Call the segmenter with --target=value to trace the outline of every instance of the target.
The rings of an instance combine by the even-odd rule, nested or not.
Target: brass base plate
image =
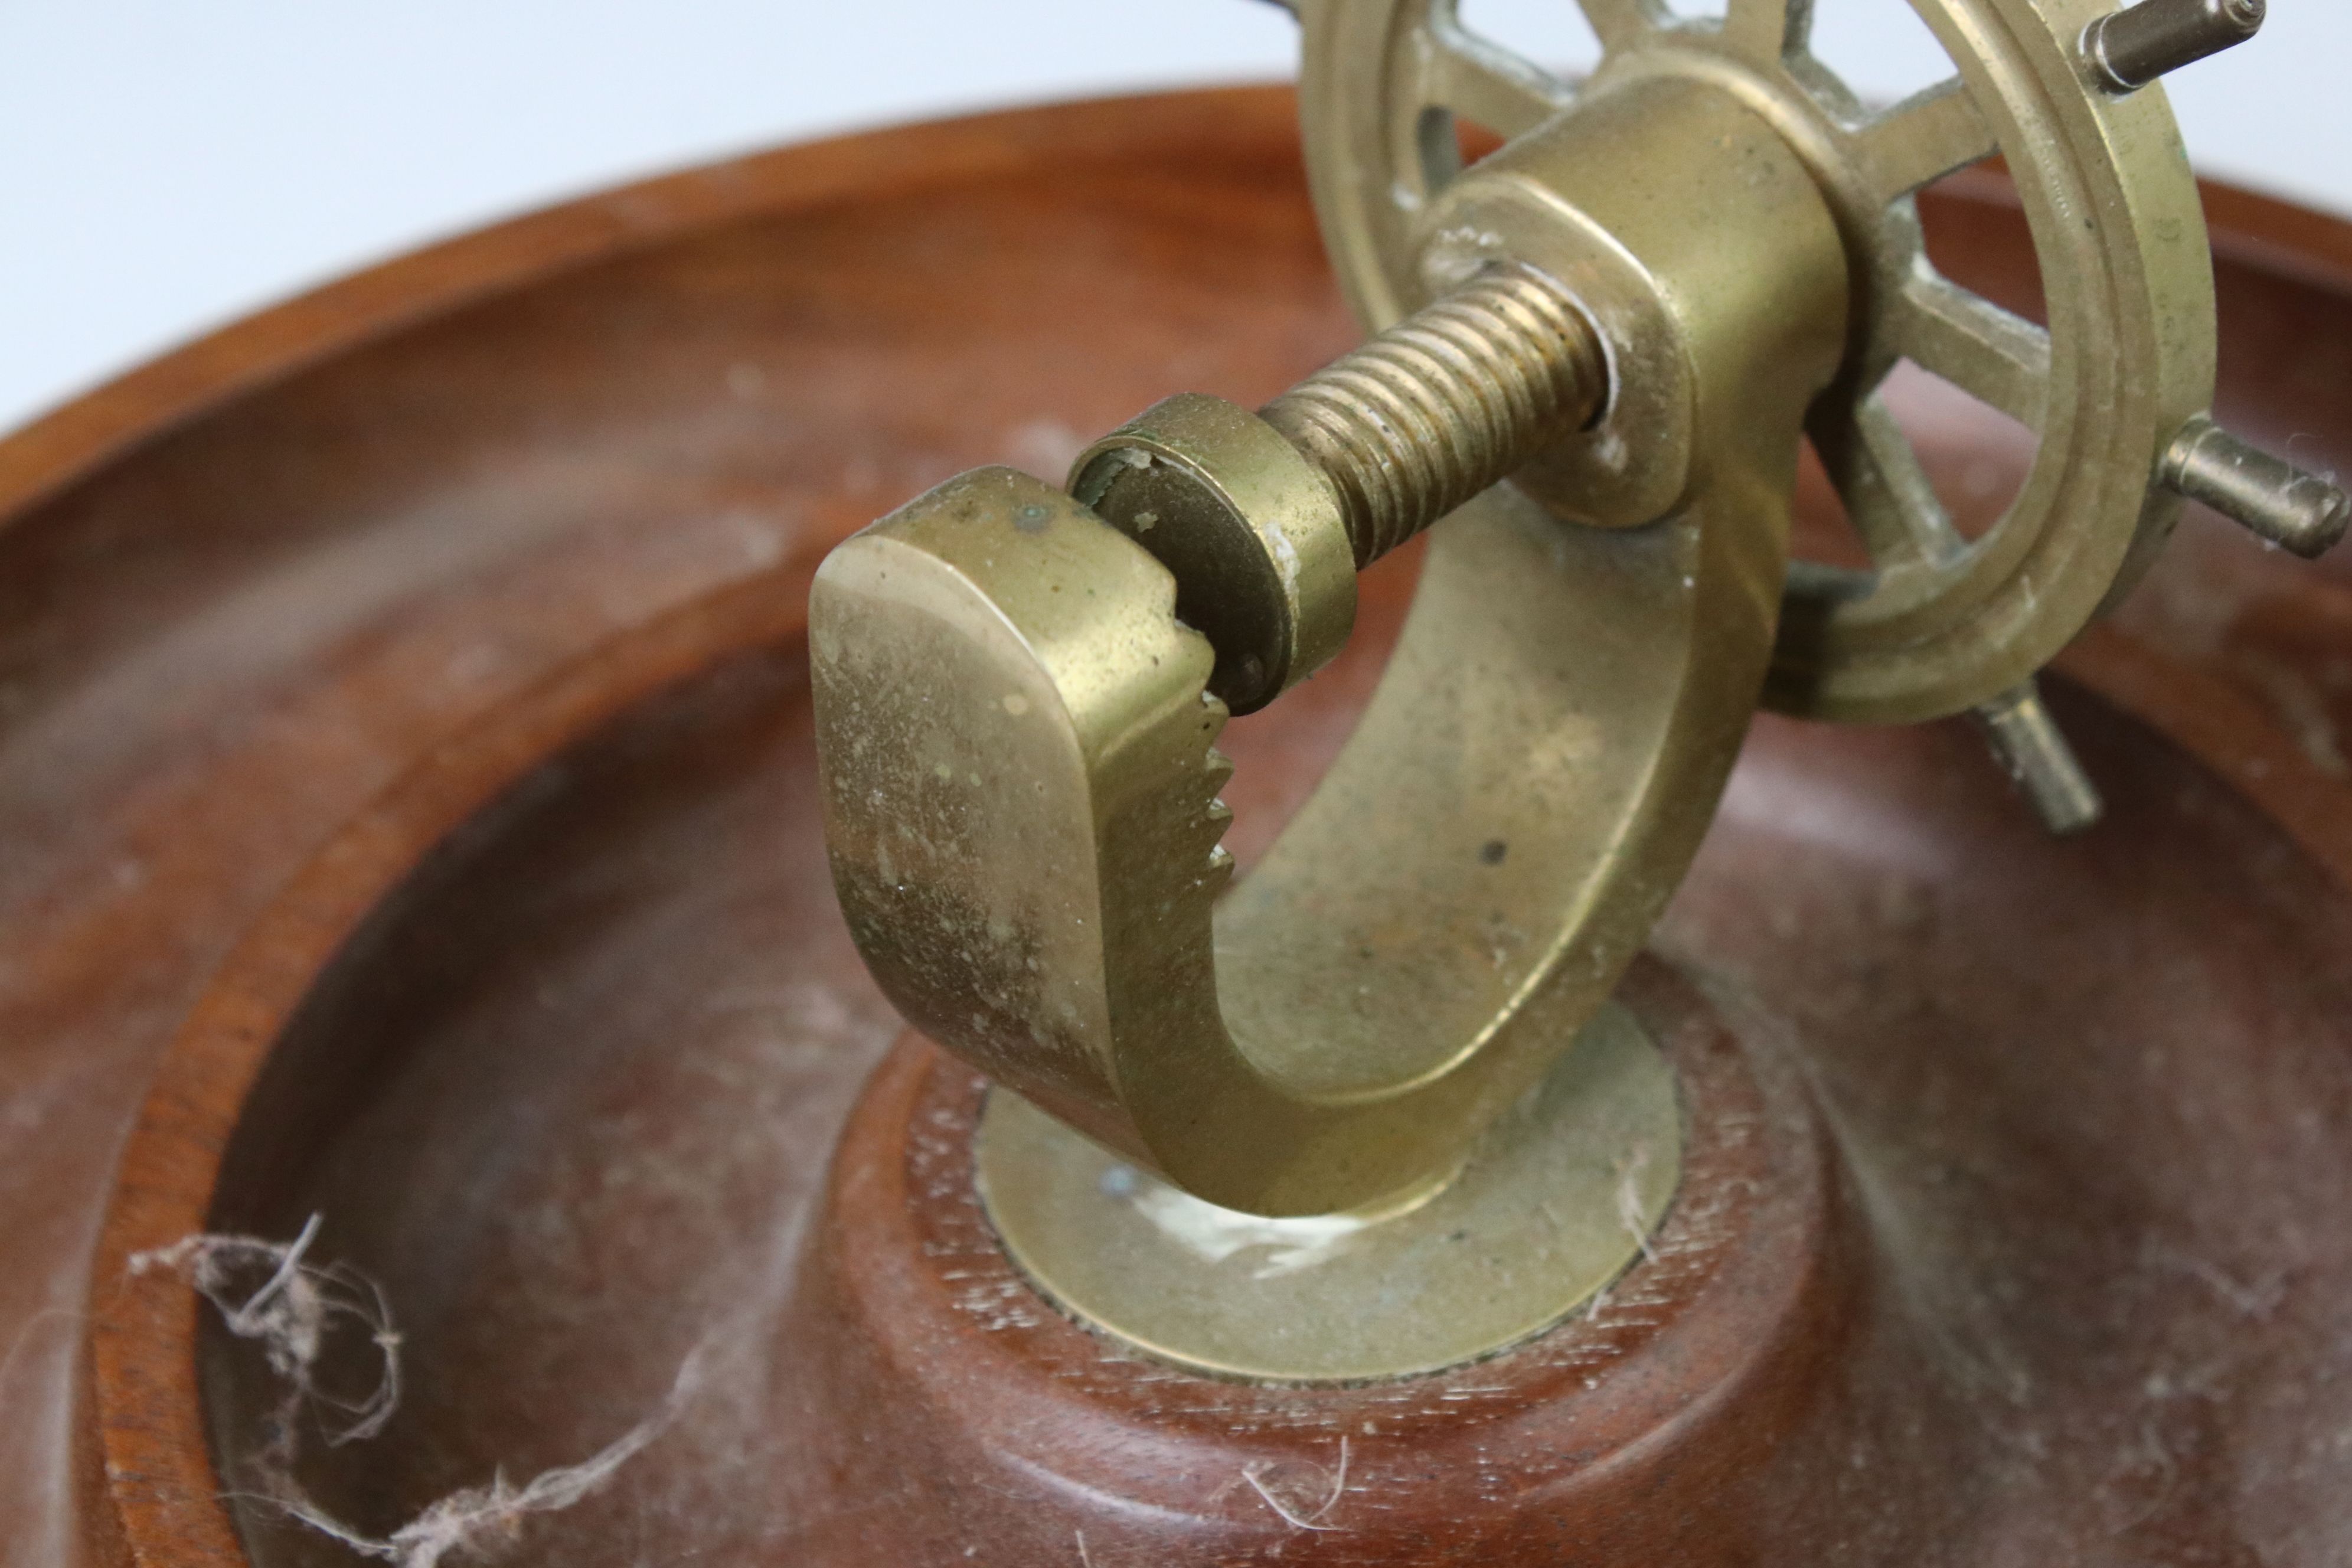
[[[1496,1124],[1456,1180],[1398,1213],[1271,1219],[1226,1210],[1196,1199],[1124,1163],[1007,1090],[992,1091],[977,1140],[977,1182],[987,1212],[1010,1255],[1043,1293],[1076,1319],[1150,1355],[1213,1374],[1287,1383],[1353,1382],[1429,1373],[1496,1352],[1551,1327],[1609,1285],[1641,1252],[1669,1205],[1681,1168],[1681,1110],[1675,1073],[1631,1012],[1610,1004],[1541,1082]]]

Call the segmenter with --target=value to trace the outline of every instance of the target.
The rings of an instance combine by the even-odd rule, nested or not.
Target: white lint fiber
[[[436,1568],[462,1555],[484,1562],[517,1540],[519,1524],[529,1516],[568,1509],[591,1494],[667,1429],[700,1385],[701,1347],[686,1357],[659,1408],[587,1459],[547,1470],[517,1486],[497,1472],[487,1484],[460,1489],[431,1504],[386,1537],[371,1537],[336,1520],[310,1500],[292,1476],[307,1411],[315,1412],[330,1447],[374,1437],[394,1415],[401,1397],[402,1342],[384,1294],[373,1279],[347,1264],[317,1265],[305,1259],[322,1221],[314,1214],[291,1242],[205,1233],[131,1257],[131,1274],[173,1269],[216,1308],[231,1334],[260,1342],[269,1367],[287,1385],[270,1443],[254,1460],[268,1488],[263,1500],[361,1555],[404,1568]],[[329,1342],[345,1329],[363,1334],[381,1355],[381,1373],[372,1392],[358,1401],[331,1395],[317,1384],[318,1361]]]

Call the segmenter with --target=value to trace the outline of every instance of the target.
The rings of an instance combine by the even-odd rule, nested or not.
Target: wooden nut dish
[[[858,960],[828,877],[808,674],[811,576],[834,543],[919,491],[983,462],[1057,477],[1087,441],[1181,384],[1255,406],[1356,342],[1307,205],[1291,97],[1267,89],[1089,103],[901,130],[720,164],[523,219],[337,284],[162,360],[0,444],[0,1089],[9,1181],[0,1186],[0,1531],[25,1563],[228,1564],[1453,1563],[2330,1563],[2352,1552],[2352,1231],[2340,1219],[2352,1173],[2352,584],[2193,508],[2135,597],[2060,655],[2046,697],[2106,801],[2101,826],[2052,841],[1960,719],[1896,729],[1759,719],[1688,878],[1622,989],[1682,1085],[1682,1184],[1628,1272],[1549,1333],[1435,1373],[1303,1385],[1207,1376],[1138,1352],[1057,1311],[999,1247],[971,1184],[978,1078],[905,1029]],[[2352,226],[2209,184],[2221,333],[2219,418],[2312,468],[2352,463]],[[1412,546],[1365,574],[1348,648],[1319,678],[1226,731],[1236,860],[1254,865],[1345,739],[1397,635],[1423,557]],[[2013,492],[2032,443],[1994,412],[1902,382],[1888,394],[1965,533]],[[2009,185],[1977,170],[1920,196],[1928,247],[1947,277],[2030,311],[2034,252]],[[1843,522],[1818,468],[1797,482],[1799,553],[1833,556]]]

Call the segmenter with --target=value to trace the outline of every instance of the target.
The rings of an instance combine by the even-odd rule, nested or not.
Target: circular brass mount
[[[1541,1332],[1597,1295],[1647,1249],[1675,1192],[1681,1163],[1681,1113],[1675,1073],[1638,1018],[1615,1003],[1602,1008],[1531,1092],[1504,1112],[1452,1183],[1389,1209],[1276,1219],[1219,1208],[1132,1167],[1013,1094],[991,1094],[974,1152],[976,1182],[992,1224],[1013,1258],[1039,1288],[1073,1315],[1160,1358],[1213,1374],[1287,1382],[1350,1382],[1430,1373],[1494,1353]]]

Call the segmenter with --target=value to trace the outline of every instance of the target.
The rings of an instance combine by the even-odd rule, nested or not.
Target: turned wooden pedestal
[[[284,1482],[374,1541],[456,1492],[578,1465],[635,1429],[645,1439],[562,1506],[515,1508],[444,1563],[1133,1565],[1185,1563],[2334,1563],[2352,1544],[2352,579],[2281,558],[2200,514],[2125,612],[2069,652],[2053,699],[2111,807],[2082,840],[2047,841],[1964,725],[1845,731],[1761,721],[1707,849],[1628,995],[1667,1036],[1692,1109],[1693,1164],[1664,1235],[1597,1309],[1493,1363],[1366,1388],[1283,1390],[1202,1380],[1124,1353],[1052,1313],[992,1247],[962,1163],[976,1087],[898,1029],[838,927],[819,838],[802,637],[808,574],[833,540],[958,468],[1000,460],[1054,476],[1084,439],[1178,388],[1257,401],[1349,342],[1302,195],[1286,96],[1247,90],[1087,105],[902,131],[720,165],[527,219],[360,277],[208,339],[0,444],[0,1530],[26,1563],[332,1563],[358,1559],[283,1506]],[[2225,418],[2310,465],[2352,465],[2352,228],[2219,189]],[[400,1402],[373,1436],[331,1447],[315,1408],[283,1431],[284,1380],[171,1269],[131,1260],[201,1230],[289,1240],[317,1215],[310,1259],[380,1287],[399,1330]],[[1308,789],[1369,691],[1412,588],[1410,552],[1370,575],[1356,645],[1295,698],[1228,731],[1243,865]],[[1904,408],[1964,523],[2016,482],[2022,437],[1990,413],[1914,386]],[[1947,271],[2030,310],[2030,249],[1997,181],[1972,175],[1924,203]],[[371,1346],[337,1342],[318,1366],[330,1391],[372,1382]],[[1804,488],[1809,549],[1834,553],[1838,522],[1817,475]]]

